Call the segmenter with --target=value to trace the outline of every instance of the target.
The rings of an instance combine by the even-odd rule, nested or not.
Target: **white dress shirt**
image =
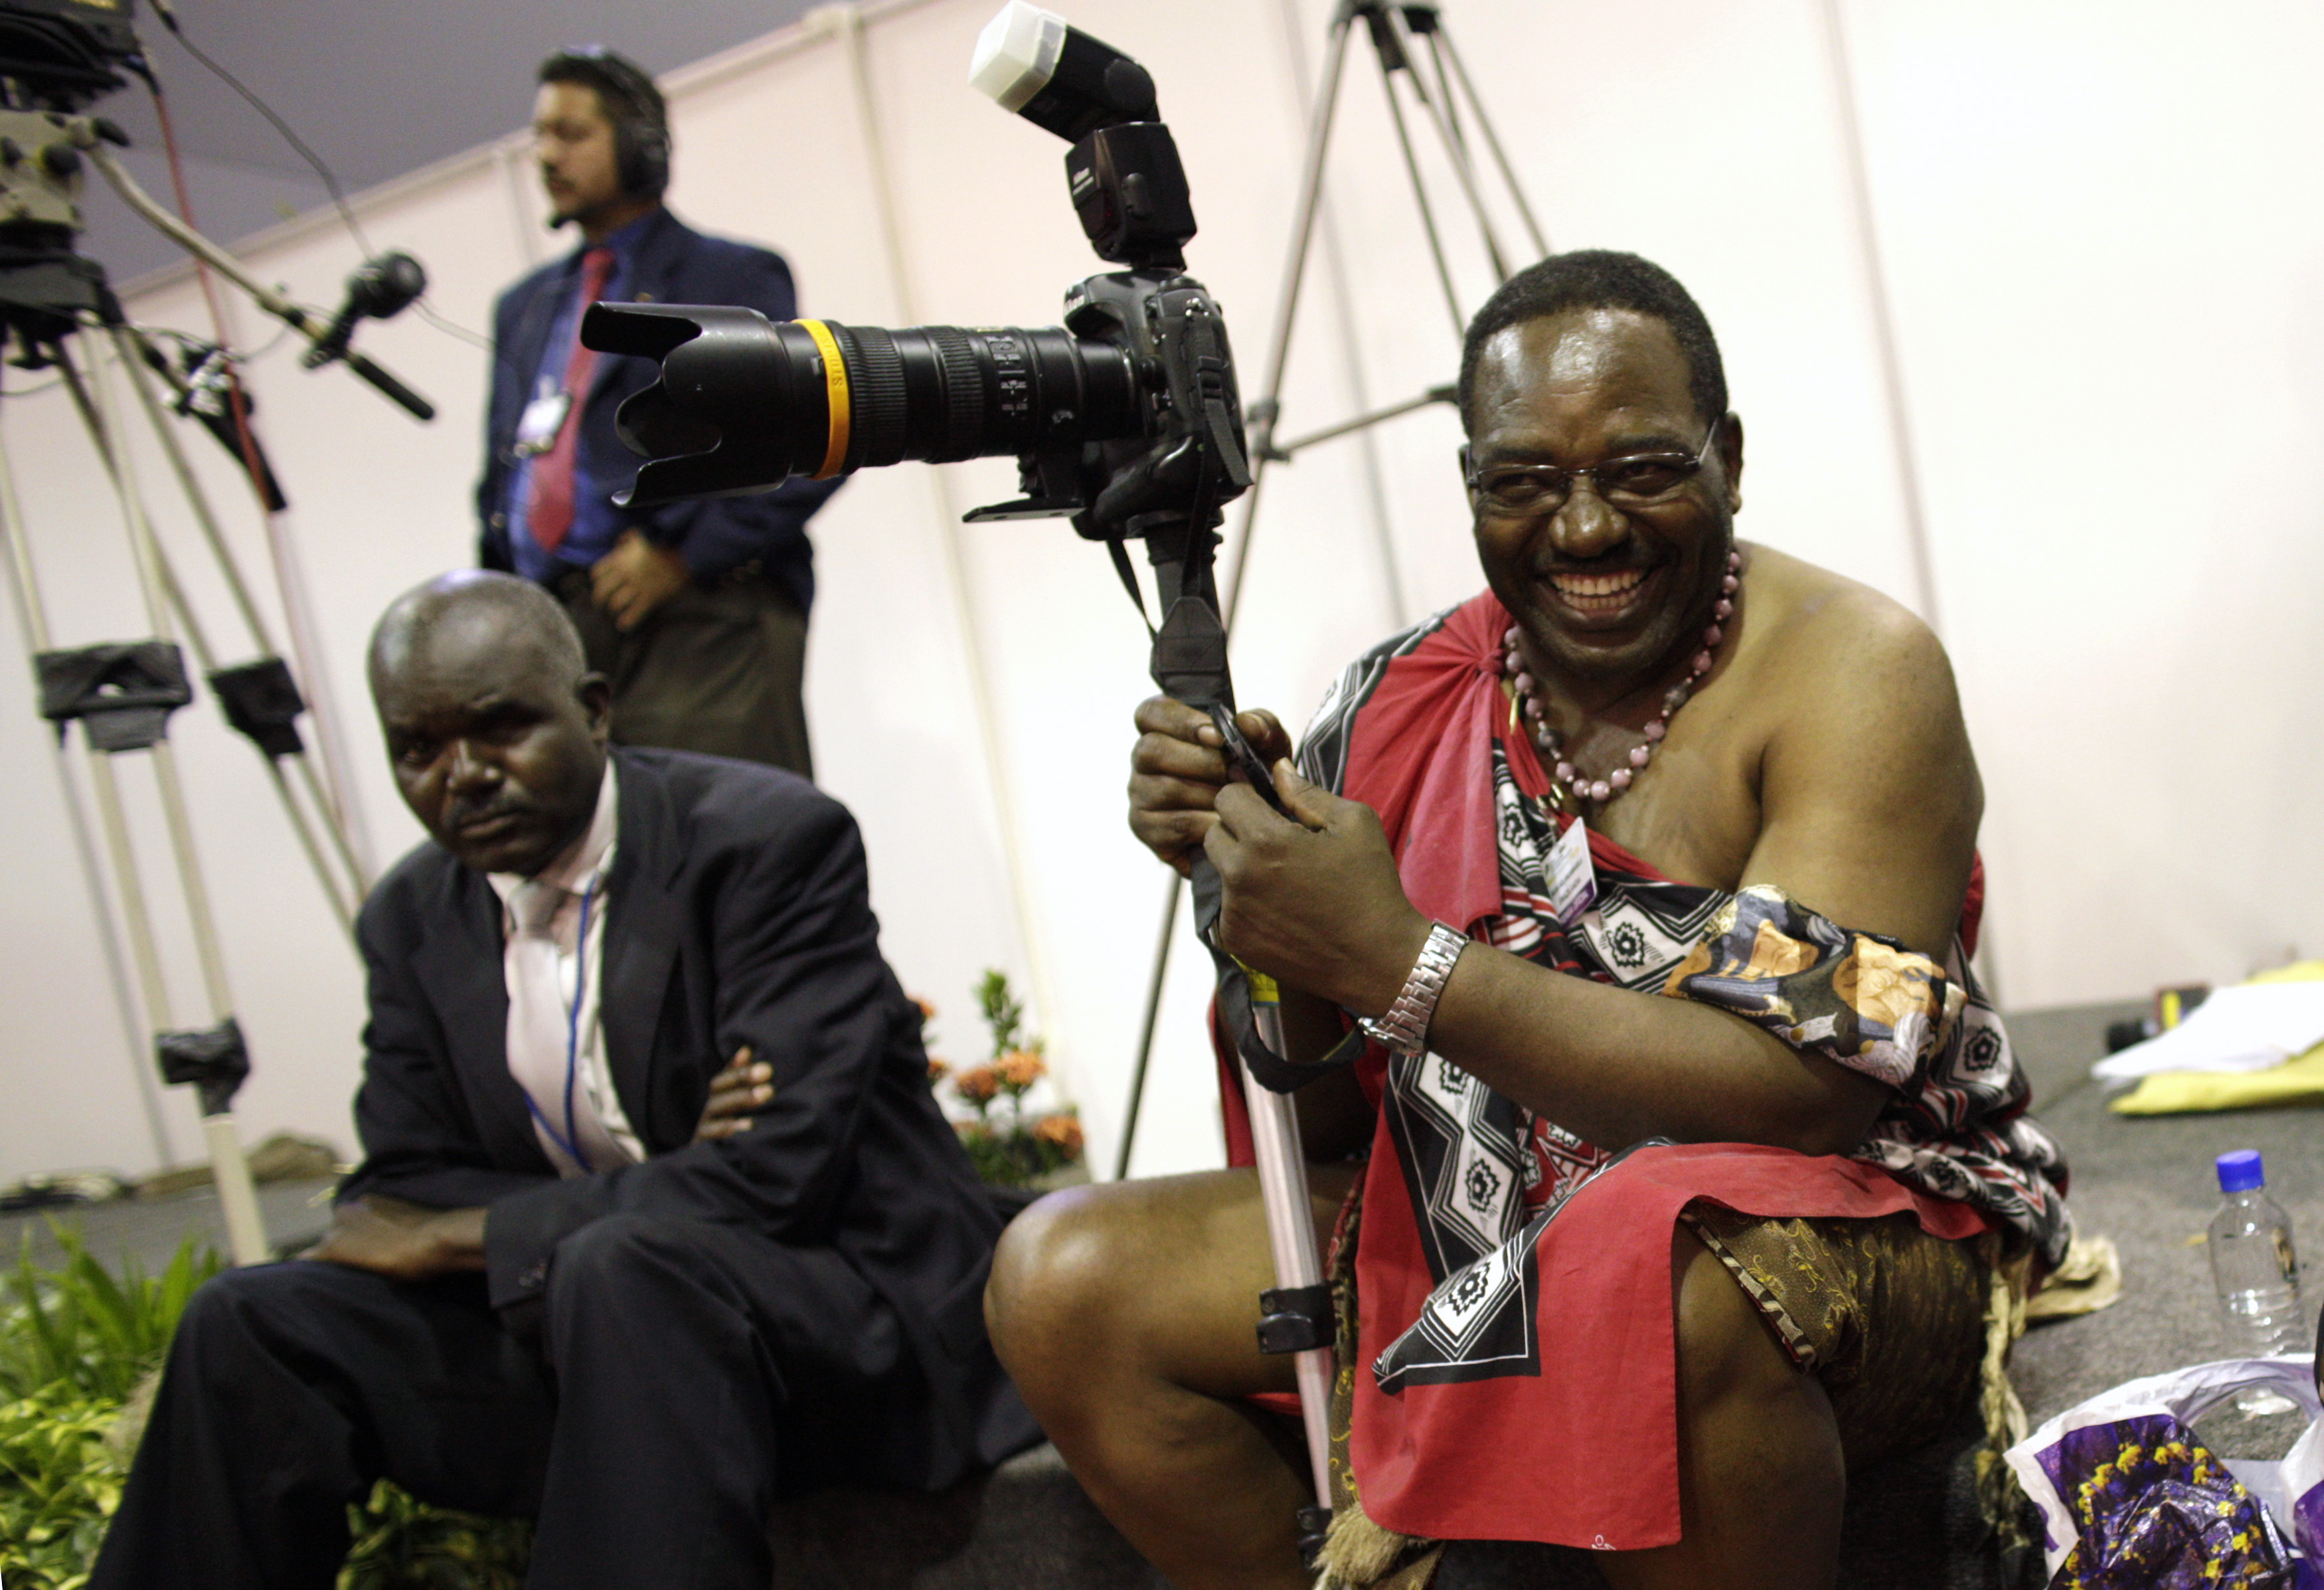
[[[617,829],[618,787],[614,765],[609,758],[591,825],[581,839],[530,879],[512,874],[489,874],[489,881],[503,904],[504,968],[510,999],[508,1065],[531,1102],[535,1133],[559,1174],[571,1177],[643,1160],[646,1151],[624,1114],[610,1072],[600,1017],[607,907],[605,880],[612,874]],[[522,934],[521,914],[535,896],[520,892],[543,884],[563,892],[546,929],[555,949]]]

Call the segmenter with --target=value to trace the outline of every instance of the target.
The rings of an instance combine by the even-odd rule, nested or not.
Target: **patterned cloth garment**
[[[2024,1234],[2047,1266],[2061,1258],[2071,1232],[2063,1196],[2063,1159],[2055,1142],[2025,1112],[2031,1090],[1958,937],[1942,969],[1943,995],[1934,1021],[1916,1025],[1930,963],[1875,935],[1849,931],[1768,890],[1731,893],[1674,883],[1595,833],[1590,837],[1598,875],[1597,909],[1572,930],[1560,922],[1549,899],[1546,855],[1569,821],[1520,789],[1504,742],[1489,743],[1500,891],[1500,912],[1466,924],[1471,936],[1554,969],[1642,992],[1692,998],[1727,1009],[1794,1045],[1877,1077],[1896,1091],[1853,1158],[1883,1167],[1917,1188],[1981,1209]],[[1303,739],[1298,763],[1305,777],[1341,791],[1351,726],[1392,661],[1413,652],[1461,609],[1448,609],[1384,642],[1349,668],[1329,693]],[[1614,1158],[1550,1120],[1496,1096],[1485,1112],[1526,1144],[1515,1169],[1526,1214],[1556,1203]],[[1439,1114],[1416,1097],[1442,1062],[1390,1067],[1390,1089],[1425,1114]],[[1884,1002],[1904,1029],[1874,1038]],[[1771,942],[1788,947],[1775,964],[1766,958]]]
[[[2070,1234],[2058,1150],[2023,1114],[2028,1088],[1958,946],[1945,966],[1877,936],[1845,929],[1774,890],[1721,891],[1676,883],[1599,833],[1589,836],[1596,908],[1569,929],[1549,907],[1543,867],[1558,826],[1539,807],[1549,781],[1511,721],[1501,651],[1509,616],[1489,591],[1373,649],[1329,693],[1300,750],[1305,776],[1378,812],[1407,895],[1421,911],[1568,975],[1724,1008],[1789,1043],[1883,1079],[1895,1098],[1851,1154],[1812,1156],[1751,1143],[1631,1143],[1611,1155],[1495,1091],[1443,1057],[1346,1044],[1342,1053],[1377,1113],[1352,1271],[1359,1315],[1356,1350],[1343,1367],[1351,1400],[1345,1482],[1371,1521],[1406,1537],[1536,1541],[1625,1551],[1679,1539],[1670,1244],[1683,1212],[1704,1204],[1768,1220],[1872,1221],[1907,1215],[1927,1236],[1953,1243],[2006,1234],[2054,1263]]]

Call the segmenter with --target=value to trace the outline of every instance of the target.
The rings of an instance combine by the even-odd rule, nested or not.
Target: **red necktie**
[[[582,274],[574,323],[575,340],[567,356],[563,384],[567,404],[554,444],[532,461],[530,473],[530,493],[527,527],[536,545],[552,553],[560,547],[571,527],[575,508],[574,487],[577,435],[597,353],[579,342],[579,326],[587,306],[600,297],[615,264],[613,250],[600,246],[588,249],[582,257]]]

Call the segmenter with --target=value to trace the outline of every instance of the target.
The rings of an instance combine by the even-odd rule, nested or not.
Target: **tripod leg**
[[[327,885],[334,882],[329,864],[304,813],[300,810],[277,760],[268,760],[267,770],[287,817],[314,871]],[[346,903],[334,887],[325,887],[327,901],[343,929],[353,932],[353,916]],[[319,808],[322,804],[318,792],[315,798]],[[305,758],[299,759],[304,768]]]
[[[1262,397],[1250,409],[1259,430],[1251,450],[1252,483],[1241,504],[1241,524],[1223,596],[1224,619],[1231,629],[1241,595],[1258,510],[1270,458],[1298,306],[1321,208],[1322,190],[1330,137],[1344,72],[1351,14],[1343,9],[1334,21],[1327,48],[1323,82],[1312,108],[1292,236],[1277,303],[1277,323]],[[1164,962],[1167,951],[1157,951],[1157,967]]]
[[[1265,397],[1250,408],[1259,443],[1254,448],[1251,486],[1240,501],[1240,523],[1224,594],[1225,620],[1231,630],[1243,591],[1275,428],[1278,423],[1293,324],[1316,226],[1325,228],[1324,256],[1342,323],[1342,351],[1358,409],[1370,409],[1360,351],[1362,337],[1351,316],[1351,294],[1332,221],[1322,213],[1320,193],[1347,51],[1347,31],[1359,13],[1344,4],[1335,17],[1326,48],[1327,62],[1324,82],[1311,110],[1308,148]],[[1394,622],[1399,628],[1408,620],[1406,598],[1387,506],[1388,495],[1378,449],[1368,435],[1361,439],[1360,453],[1367,487],[1366,503]],[[1296,58],[1300,22],[1296,0],[1280,0]]]
[[[124,371],[188,503],[233,600],[257,649],[265,655],[279,653],[206,496],[153,391],[152,380],[142,359],[139,341],[126,327],[115,327],[111,329],[117,359]]]
[[[1329,140],[1344,70],[1350,19],[1345,13],[1334,22],[1323,84],[1312,111],[1291,245],[1277,303],[1278,324],[1261,402],[1269,416],[1279,402],[1296,310],[1321,200],[1321,190]],[[1253,449],[1253,473],[1265,467],[1268,435]],[[1273,419],[1262,418],[1271,436]]]
[[[103,872],[61,736],[51,742],[53,764],[75,840],[75,846],[104,957],[127,1053],[159,1163],[169,1164],[176,1159],[154,1080],[146,1062],[136,1001],[131,992],[119,928],[106,895]],[[0,448],[0,529],[8,543],[8,575],[22,633],[32,652],[49,651],[51,636],[11,466],[4,446]]]
[[[233,1112],[224,1111],[203,1117],[203,1130],[235,1263],[239,1267],[266,1263],[273,1257]]]
[[[1466,319],[1462,310],[1433,210],[1413,147],[1401,101],[1396,90],[1396,72],[1383,49],[1376,50],[1383,88],[1399,146],[1415,196],[1423,227],[1452,322],[1455,340],[1465,337]]]
[[[88,818],[73,780],[65,746],[58,741],[52,744],[54,763],[108,974],[116,1014],[158,1165],[168,1166],[179,1159],[161,1106],[161,1092],[148,1058],[136,1001],[132,995],[120,929],[114,918]],[[150,939],[143,947],[150,958]],[[149,981],[158,980],[158,966]]]
[[[91,749],[87,753],[90,787],[95,799],[143,999],[147,1023],[156,1030],[174,1026],[169,995],[155,945],[152,920],[113,771],[111,754]]]
[[[215,1018],[223,1022],[233,1010],[210,902],[197,855],[171,744],[164,738],[150,747],[187,903],[189,920]],[[263,1263],[272,1257],[251,1179],[230,1109],[207,1114],[202,1123],[210,1151],[213,1176],[226,1223],[231,1251],[238,1266]]]
[[[1537,257],[1545,257],[1551,252],[1546,237],[1517,178],[1513,167],[1485,111],[1456,45],[1440,21],[1434,36],[1451,67],[1514,204],[1526,226]]]
[[[1114,1170],[1114,1180],[1127,1179],[1157,1022],[1184,881],[1172,871],[1158,934],[1137,1054]]]
[[[305,635],[295,557],[275,514],[267,513],[267,534],[276,565],[278,593],[290,621],[291,651],[298,666],[295,672],[323,754],[329,791],[317,790],[318,814],[354,880],[357,898],[368,890],[367,869],[358,861],[337,790],[346,781],[342,769],[332,763],[335,736],[310,637]],[[281,655],[203,489],[139,355],[144,344],[132,328],[114,328],[115,346],[147,417],[258,651],[268,657]]]
[[[1477,185],[1472,163],[1450,90],[1443,52],[1436,47],[1436,33],[1428,33],[1428,58],[1435,67],[1436,88],[1432,93],[1416,63],[1409,71],[1416,98],[1434,125],[1479,227],[1481,240],[1497,283],[1507,280],[1510,273],[1494,227]]]
[[[172,584],[134,483],[129,456],[106,446],[106,438],[124,435],[112,409],[101,362],[92,357],[90,376],[84,389],[59,348],[60,363],[91,428],[91,437],[122,506],[154,636],[169,639],[167,590]],[[215,1021],[229,1022],[233,1007],[209,897],[198,861],[172,752],[164,729],[149,747],[199,965]],[[259,1264],[271,1256],[230,1113],[216,1107],[205,1118],[205,1132],[212,1148],[212,1169],[228,1223],[229,1242],[237,1264]],[[116,793],[106,804],[110,820],[120,821]],[[127,856],[125,827],[122,827],[122,856]],[[112,781],[108,765],[103,781],[109,792]]]
[[[355,846],[343,813],[338,821],[324,820],[321,827],[332,840],[340,864],[348,876],[351,892],[348,897],[358,906],[369,892],[370,881]],[[314,760],[301,753],[289,759],[295,763],[310,800],[326,814],[337,812],[324,778],[318,776]],[[318,863],[318,874],[327,871]]]
[[[370,839],[355,792],[356,785],[345,735],[297,552],[295,529],[287,512],[268,515],[266,528],[286,616],[292,656],[305,687],[320,774],[302,758],[302,773],[316,800],[334,818],[324,826],[352,882],[352,898],[359,902],[369,892],[374,876]]]
[[[116,356],[128,377],[256,649],[267,658],[280,652],[208,499],[160,401],[140,356],[141,343],[131,328],[111,328]],[[351,909],[278,770],[271,770],[287,816],[309,857],[333,913],[345,923],[351,921]],[[206,673],[215,670],[217,660],[157,540],[152,546],[153,559]],[[330,833],[342,861],[355,882],[354,894],[358,900],[367,888],[362,867],[357,864],[336,803],[316,790],[317,818]],[[300,690],[310,714],[316,710],[313,692]]]
[[[1306,1171],[1300,1143],[1295,1100],[1260,1086],[1246,1069],[1242,1079],[1278,1289],[1306,1289],[1323,1281],[1322,1263],[1314,1237]],[[1295,1360],[1303,1422],[1318,1506],[1330,1506],[1329,1424],[1332,1350],[1328,1345],[1296,1354]],[[1284,1053],[1278,1006],[1253,1003],[1260,1036],[1277,1054]]]

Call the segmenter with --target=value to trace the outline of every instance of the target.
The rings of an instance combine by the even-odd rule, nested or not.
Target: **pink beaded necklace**
[[[1669,720],[1691,697],[1694,686],[1711,669],[1739,587],[1740,554],[1730,549],[1711,624],[1702,633],[1703,648],[1691,660],[1686,679],[1665,692],[1663,708],[1641,731],[1646,742],[1628,752],[1628,767],[1616,767],[1606,778],[1592,780],[1563,754],[1563,736],[1548,726],[1535,679],[1524,664],[1519,650],[1520,631],[1512,625],[1505,636],[1504,670],[1513,689],[1513,707],[1519,703],[1544,763],[1553,769],[1553,781],[1559,794],[1602,807],[1628,788],[1650,763],[1654,750],[1666,735]]]

